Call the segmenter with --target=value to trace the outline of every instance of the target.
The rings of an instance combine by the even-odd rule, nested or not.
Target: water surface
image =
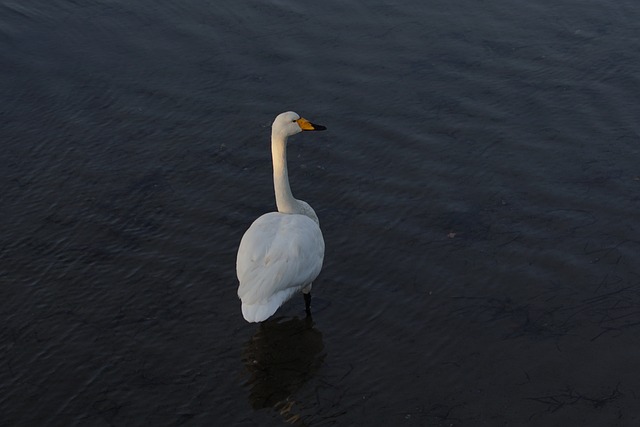
[[[19,1],[0,0],[1,181],[0,400],[1,425],[309,425],[549,426],[554,425],[630,426],[639,423],[640,270],[639,195],[640,7],[632,1],[402,2],[229,2]],[[319,216],[327,247],[323,271],[314,285],[314,318],[305,320],[302,298],[293,300],[262,326],[244,323],[236,294],[235,253],[243,232],[257,216],[274,209],[269,147],[269,125],[277,113],[291,109],[329,128],[328,132],[298,135],[288,147],[293,194],[311,204]]]

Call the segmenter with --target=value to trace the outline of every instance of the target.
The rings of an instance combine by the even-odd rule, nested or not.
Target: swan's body
[[[274,186],[278,211],[265,214],[256,219],[245,233],[240,243],[237,256],[237,274],[239,281],[238,295],[242,302],[242,313],[247,322],[260,322],[272,316],[279,307],[299,291],[304,292],[307,311],[309,314],[310,294],[313,280],[318,276],[322,267],[324,252],[324,242],[317,216],[311,207],[305,202],[294,198],[289,187],[286,156],[286,146],[288,137],[304,130],[325,130],[322,126],[312,124],[293,112],[286,112],[277,116],[272,126],[272,152],[274,179]]]

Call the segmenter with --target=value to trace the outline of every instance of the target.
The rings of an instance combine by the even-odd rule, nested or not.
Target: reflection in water
[[[300,423],[300,416],[295,414],[295,402],[291,396],[298,390],[318,371],[324,360],[322,334],[314,328],[312,318],[309,316],[304,319],[294,318],[286,320],[281,318],[269,320],[261,323],[258,330],[245,347],[244,362],[251,375],[249,382],[250,390],[250,401],[253,408],[258,409],[273,407],[279,411],[289,423]]]

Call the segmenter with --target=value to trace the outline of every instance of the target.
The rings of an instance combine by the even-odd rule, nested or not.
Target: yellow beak
[[[319,131],[326,130],[326,127],[321,125],[314,124],[303,118],[301,118],[296,121],[301,129],[304,131]]]

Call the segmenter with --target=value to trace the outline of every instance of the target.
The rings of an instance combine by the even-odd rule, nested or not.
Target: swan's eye
[[[293,118],[292,123],[295,123],[297,121],[294,119]]]

